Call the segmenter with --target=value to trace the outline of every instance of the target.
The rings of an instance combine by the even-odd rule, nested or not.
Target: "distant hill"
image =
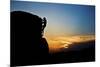
[[[67,62],[65,63],[78,62],[82,62],[95,61],[95,41],[93,40],[91,41],[84,42],[78,43],[74,43],[73,45],[66,49],[64,49],[64,52],[60,52],[52,54],[51,53],[51,58],[50,63],[63,63]]]

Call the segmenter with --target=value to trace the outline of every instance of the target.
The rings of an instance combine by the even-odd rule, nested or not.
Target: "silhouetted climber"
[[[43,36],[44,29],[46,26],[47,21],[45,17],[42,19],[39,17],[35,15],[31,14],[27,12],[19,11],[15,11],[11,12],[11,66],[17,66],[30,65],[39,64],[43,64],[49,61],[47,61],[48,59],[48,53],[49,49],[48,48],[48,44],[45,38],[41,37]]]
[[[45,17],[44,16],[42,23],[43,21],[42,26],[42,36],[44,33],[44,28],[46,27],[47,21]]]

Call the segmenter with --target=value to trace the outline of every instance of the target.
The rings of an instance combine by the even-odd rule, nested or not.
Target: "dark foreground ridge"
[[[43,64],[44,62],[46,63],[47,61],[49,49],[48,48],[48,44],[45,38],[41,37],[43,36],[43,32],[46,25],[46,18],[42,19],[39,16],[31,14],[26,12],[20,11],[13,11],[15,12],[11,12],[11,66],[21,66],[30,65],[39,64]]]

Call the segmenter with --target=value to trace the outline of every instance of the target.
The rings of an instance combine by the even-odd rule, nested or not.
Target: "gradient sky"
[[[12,1],[11,4],[11,11],[24,11],[32,13],[41,17],[41,18],[46,17],[48,22],[47,21],[47,26],[45,30],[46,35],[51,36],[58,36],[56,35],[61,36],[76,35],[86,35],[95,34],[95,7],[93,6],[86,5],[82,5],[66,4],[62,4],[46,3],[33,2],[17,1]]]

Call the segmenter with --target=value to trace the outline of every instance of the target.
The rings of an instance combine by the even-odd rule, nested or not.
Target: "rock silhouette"
[[[30,65],[39,64],[43,64],[47,62],[48,58],[49,51],[48,46],[48,44],[45,38],[41,37],[43,36],[44,29],[46,26],[47,21],[46,18],[41,19],[39,16],[31,14],[31,13],[20,11],[15,11],[11,12],[11,66],[19,66]]]

